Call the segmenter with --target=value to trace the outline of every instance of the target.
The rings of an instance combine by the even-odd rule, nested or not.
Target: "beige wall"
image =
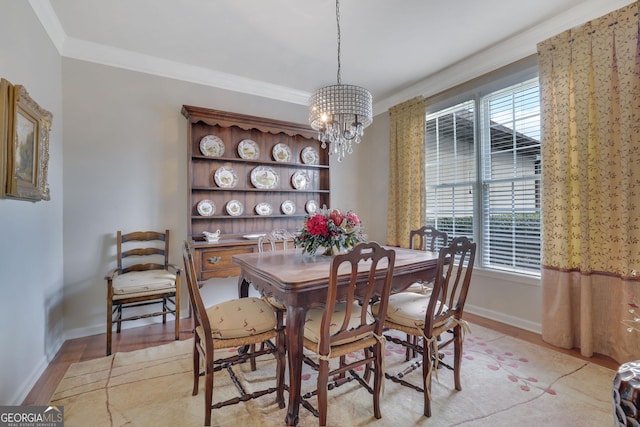
[[[65,165],[64,266],[65,284],[64,315],[67,338],[103,333],[105,329],[106,309],[104,276],[115,263],[113,244],[116,230],[130,231],[141,229],[171,229],[173,262],[181,265],[180,245],[187,233],[187,120],[179,113],[183,104],[198,106],[304,123],[307,116],[307,107],[212,88],[71,59],[62,59],[63,100],[65,120],[63,153]],[[158,320],[147,319],[128,323],[127,327]],[[183,308],[187,299],[184,292]]]
[[[50,136],[49,178],[51,201],[34,202],[0,199],[0,326],[0,404],[14,404],[20,402],[62,343],[64,326],[61,306],[63,298],[63,232],[62,225],[63,209],[62,106],[60,57],[26,1],[0,0],[0,76],[15,84],[24,85],[30,95],[40,106],[53,114],[53,124]]]

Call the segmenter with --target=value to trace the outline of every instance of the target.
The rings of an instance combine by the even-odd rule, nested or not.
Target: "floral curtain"
[[[394,246],[409,247],[409,232],[426,224],[426,193],[424,164],[425,166],[425,135],[426,105],[424,97],[419,97],[390,108],[389,193],[388,197],[387,244]]]
[[[564,348],[579,348],[585,357],[597,353],[610,356],[619,362],[640,359],[640,333],[633,327],[639,314],[633,312],[640,290],[640,73],[638,1],[619,10],[553,37],[538,45],[543,124],[542,145],[543,177],[543,260],[542,275],[543,297],[542,336],[545,341]]]

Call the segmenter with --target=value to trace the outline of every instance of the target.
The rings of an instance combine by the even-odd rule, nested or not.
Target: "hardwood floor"
[[[106,349],[105,334],[91,336],[66,341],[33,388],[24,400],[22,405],[47,405],[57,386],[63,377],[68,367],[73,363],[103,357]],[[164,325],[160,323],[142,327],[124,330],[121,334],[113,334],[113,352],[125,352],[168,343],[174,340],[174,323],[169,321]],[[474,315],[465,313],[465,318],[474,324],[489,328],[513,337],[567,354],[615,370],[619,367],[619,363],[609,357],[598,355],[588,358],[582,357],[578,350],[563,350],[545,343],[538,334]],[[193,328],[192,319],[181,319],[181,340],[193,338]]]

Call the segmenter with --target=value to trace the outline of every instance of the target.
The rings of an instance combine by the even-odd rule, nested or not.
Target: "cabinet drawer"
[[[238,254],[250,253],[254,251],[252,246],[238,246],[237,247],[209,248],[198,250],[200,257],[201,273],[203,278],[212,277],[227,277],[237,275],[239,275],[240,269],[232,261],[232,256]]]

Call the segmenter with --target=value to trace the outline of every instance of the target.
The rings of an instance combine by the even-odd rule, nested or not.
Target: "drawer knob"
[[[221,257],[219,256],[215,256],[208,259],[209,263],[214,264],[215,264],[221,260]]]

